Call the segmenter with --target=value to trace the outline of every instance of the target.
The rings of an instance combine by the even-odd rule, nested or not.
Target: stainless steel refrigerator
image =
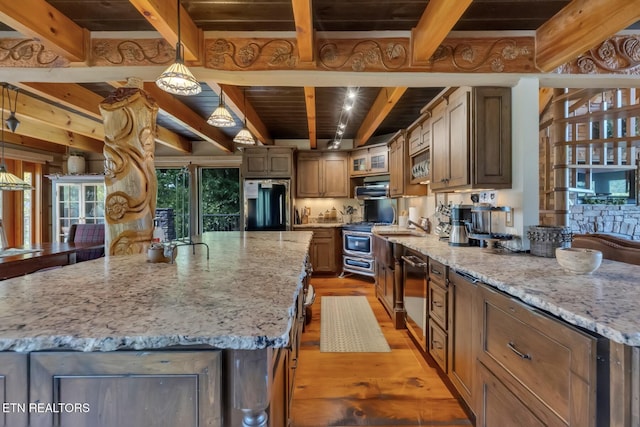
[[[248,231],[281,231],[290,230],[290,215],[291,209],[290,184],[290,180],[286,179],[246,179],[243,186],[244,202],[244,229]]]

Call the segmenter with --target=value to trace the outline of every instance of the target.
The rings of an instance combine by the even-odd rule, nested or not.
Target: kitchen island
[[[640,424],[640,386],[637,379],[640,375],[640,266],[607,260],[592,274],[576,275],[565,272],[555,259],[514,253],[494,254],[476,247],[454,247],[434,236],[392,226],[378,226],[372,231],[395,243],[419,252],[448,268],[446,286],[442,291],[449,295],[444,306],[449,312],[448,322],[434,330],[449,341],[442,351],[444,355],[443,369],[455,385],[463,376],[467,383],[458,389],[466,388],[468,404],[476,411],[478,426],[485,425],[483,417],[497,414],[496,409],[486,407],[492,400],[490,390],[507,385],[505,390],[498,390],[502,400],[515,396],[510,413],[519,415],[516,402],[526,402],[523,413],[550,426],[558,421],[563,425],[595,425],[630,426]],[[461,352],[456,341],[457,324],[461,319],[466,321],[463,332],[473,342]],[[568,339],[571,334],[584,346],[572,348]],[[575,423],[579,411],[591,414],[580,423]],[[467,306],[458,305],[461,295],[467,298]],[[585,396],[585,406],[576,408],[577,402]],[[535,380],[527,377],[527,372],[535,372]],[[465,360],[467,369],[456,371]],[[554,397],[545,400],[545,391]],[[430,331],[433,323],[428,311]],[[463,307],[467,315],[460,314]]]
[[[301,326],[301,310],[311,232],[223,232],[206,234],[203,241],[210,246],[210,259],[202,248],[180,247],[175,263],[148,263],[145,255],[113,256],[4,281],[0,285],[0,362],[8,389],[5,402],[22,403],[39,402],[55,404],[66,398],[66,403],[88,403],[90,411],[61,413],[16,410],[8,413],[10,425],[50,426],[59,421],[64,426],[116,425],[208,425],[241,425],[243,417],[250,422],[266,419],[267,405],[272,416],[286,417],[279,408],[289,389],[288,360]],[[163,383],[186,392],[183,396],[161,387]],[[125,417],[130,421],[124,424],[116,424]]]

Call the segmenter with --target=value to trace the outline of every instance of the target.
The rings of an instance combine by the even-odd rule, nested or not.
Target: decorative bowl
[[[565,271],[574,274],[589,274],[596,270],[600,267],[602,260],[602,251],[583,248],[564,248],[560,247],[555,250],[557,262],[564,268]]]

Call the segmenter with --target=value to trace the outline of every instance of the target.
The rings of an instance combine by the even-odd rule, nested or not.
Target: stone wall
[[[571,229],[573,233],[607,233],[634,240],[640,240],[640,206],[630,205],[579,205],[571,206],[570,223]]]

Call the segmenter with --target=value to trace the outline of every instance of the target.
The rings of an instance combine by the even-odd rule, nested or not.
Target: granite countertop
[[[607,260],[603,260],[599,269],[589,275],[574,275],[565,272],[554,258],[547,258],[524,254],[496,254],[488,253],[477,247],[452,247],[431,234],[422,237],[396,234],[403,231],[396,226],[379,226],[374,228],[374,233],[388,235],[390,240],[425,254],[457,271],[468,273],[485,283],[521,300],[531,306],[545,311],[563,319],[567,322],[597,333],[616,342],[632,346],[640,346],[640,266]]]
[[[330,223],[316,223],[298,224],[294,224],[293,227],[295,229],[322,228],[338,228],[343,226],[344,224],[340,222],[332,222]]]
[[[201,245],[195,246],[195,254],[190,246],[179,247],[175,264],[146,262],[146,255],[111,256],[0,282],[0,351],[26,352],[49,349],[68,349],[84,351],[111,351],[119,349],[155,349],[178,345],[209,345],[216,348],[235,349],[252,349],[287,346],[296,304],[306,273],[305,266],[312,232],[292,231],[288,232],[226,232],[208,233],[204,239],[210,248],[210,259],[206,260],[206,248]]]

